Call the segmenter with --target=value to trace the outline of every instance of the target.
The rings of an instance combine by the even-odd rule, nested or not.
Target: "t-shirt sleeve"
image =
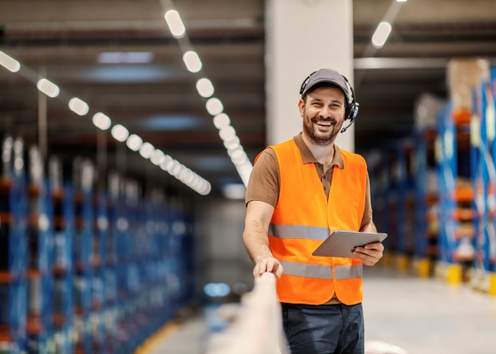
[[[272,148],[268,147],[259,155],[254,165],[248,184],[245,197],[245,206],[251,201],[262,201],[275,207],[277,203],[279,192],[279,169],[275,153]]]

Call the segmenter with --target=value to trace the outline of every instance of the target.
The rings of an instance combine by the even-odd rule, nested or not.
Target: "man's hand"
[[[264,273],[269,272],[274,273],[278,278],[282,275],[283,271],[283,268],[279,260],[273,257],[265,257],[258,259],[253,270],[253,274],[255,278],[259,277],[260,276]]]
[[[381,242],[375,242],[377,243],[372,243],[364,246],[355,248],[353,254],[353,258],[361,259],[365,265],[369,266],[373,266],[381,259],[383,255],[384,247]]]

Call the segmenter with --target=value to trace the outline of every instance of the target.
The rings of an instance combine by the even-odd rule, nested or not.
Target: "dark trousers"
[[[291,354],[364,354],[364,327],[362,305],[360,304],[349,306],[341,304],[333,305],[304,305],[288,304],[282,303],[283,325]]]

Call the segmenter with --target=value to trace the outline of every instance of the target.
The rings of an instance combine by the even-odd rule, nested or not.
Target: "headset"
[[[347,90],[345,94],[347,102],[346,109],[346,118],[344,119],[349,119],[350,121],[347,126],[341,129],[341,133],[343,133],[352,125],[354,120],[357,118],[359,111],[359,104],[356,100],[355,93],[351,85],[348,80],[345,76],[340,74],[344,80]],[[302,95],[306,88],[310,79],[317,71],[315,71],[308,75],[302,83],[299,92],[300,95]]]

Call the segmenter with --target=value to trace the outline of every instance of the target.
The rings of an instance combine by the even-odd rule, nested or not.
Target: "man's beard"
[[[314,125],[319,120],[317,119],[313,120],[309,122],[306,118],[303,121],[303,128],[305,133],[310,140],[314,143],[318,145],[328,145],[334,142],[335,139],[341,128],[342,124],[338,127],[336,122],[334,120],[334,123],[329,130],[329,133],[324,135],[322,134],[316,135]]]

